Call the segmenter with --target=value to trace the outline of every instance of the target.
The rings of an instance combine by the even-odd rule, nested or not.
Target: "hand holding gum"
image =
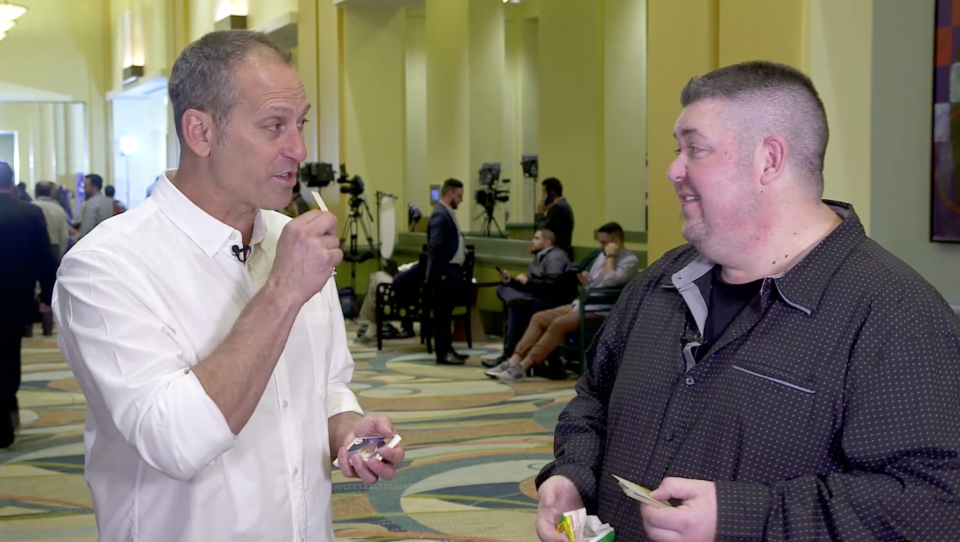
[[[318,206],[321,210],[325,212],[330,212],[322,199],[318,191],[313,191],[311,192]],[[337,273],[335,269],[331,275],[335,277]]]

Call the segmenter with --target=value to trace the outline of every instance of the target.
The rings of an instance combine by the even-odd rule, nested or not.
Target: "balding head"
[[[711,100],[723,101],[726,119],[738,136],[745,154],[770,136],[779,136],[785,140],[791,151],[788,166],[800,177],[809,181],[816,195],[821,197],[823,190],[823,164],[829,133],[824,107],[811,80],[799,70],[786,65],[763,61],[755,61],[729,66],[690,80],[681,93],[681,103],[684,107],[700,101]]]
[[[249,30],[228,30],[209,33],[187,46],[175,61],[168,85],[169,96],[173,109],[177,135],[182,144],[184,140],[182,123],[184,112],[193,109],[210,114],[216,126],[221,132],[225,129],[230,113],[240,98],[235,72],[238,65],[260,52],[266,58],[291,66],[292,58],[289,52],[283,50],[261,32]]]
[[[9,191],[14,189],[16,185],[14,181],[14,172],[10,165],[6,162],[0,161],[0,191]]]
[[[39,181],[35,187],[35,197],[39,198],[44,197],[52,197],[56,186],[52,181]]]

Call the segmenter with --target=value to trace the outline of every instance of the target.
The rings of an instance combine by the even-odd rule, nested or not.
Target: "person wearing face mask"
[[[358,435],[391,437],[396,433],[386,416],[365,416],[349,386],[354,369],[333,272],[342,259],[335,214],[315,209],[291,219],[275,211],[291,202],[298,164],[307,157],[302,130],[310,103],[289,54],[260,32],[235,30],[209,33],[186,47],[172,66],[168,87],[180,146],[179,169],[164,172],[150,197],[133,209],[101,223],[75,245],[62,260],[52,304],[60,326],[59,345],[86,398],[85,469],[101,539],[199,542],[285,540],[332,542],[332,463],[336,458],[341,475],[368,483],[392,478],[404,455],[403,446],[380,450],[380,460],[347,455],[347,447]]]
[[[824,107],[811,80],[793,67],[767,62],[751,62],[729,66],[691,80],[681,92],[682,111],[674,127],[678,154],[666,173],[678,196],[687,244],[668,252],[629,284],[590,349],[576,396],[560,414],[555,437],[555,458],[536,478],[540,502],[536,531],[545,542],[566,540],[553,529],[560,513],[584,507],[614,528],[617,539],[698,542],[718,540],[956,540],[960,519],[960,323],[943,297],[915,271],[868,237],[852,205],[823,199],[823,167],[829,131]],[[660,508],[634,501],[621,490],[614,475],[653,490],[652,498],[672,505]]]

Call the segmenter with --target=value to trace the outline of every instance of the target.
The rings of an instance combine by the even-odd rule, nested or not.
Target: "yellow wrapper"
[[[557,532],[565,534],[569,542],[615,542],[615,531],[607,524],[603,524],[596,516],[588,516],[585,509],[581,508],[564,514],[556,528]]]
[[[565,534],[570,542],[581,542],[583,523],[585,516],[585,509],[581,509],[565,513],[557,526],[557,532]]]

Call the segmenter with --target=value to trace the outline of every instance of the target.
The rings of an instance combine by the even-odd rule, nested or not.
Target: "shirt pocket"
[[[725,379],[732,393],[726,394],[722,410],[734,414],[732,434],[739,435],[739,454],[741,465],[750,465],[762,479],[781,479],[797,474],[796,468],[810,460],[809,447],[823,423],[817,421],[817,385],[812,376],[805,378],[797,373],[771,363],[759,363],[741,359],[727,367]]]
[[[333,327],[334,320],[333,313],[329,311],[310,311],[304,317],[309,343],[309,358],[314,370],[316,389],[321,397],[326,397],[327,384],[333,349]]]

